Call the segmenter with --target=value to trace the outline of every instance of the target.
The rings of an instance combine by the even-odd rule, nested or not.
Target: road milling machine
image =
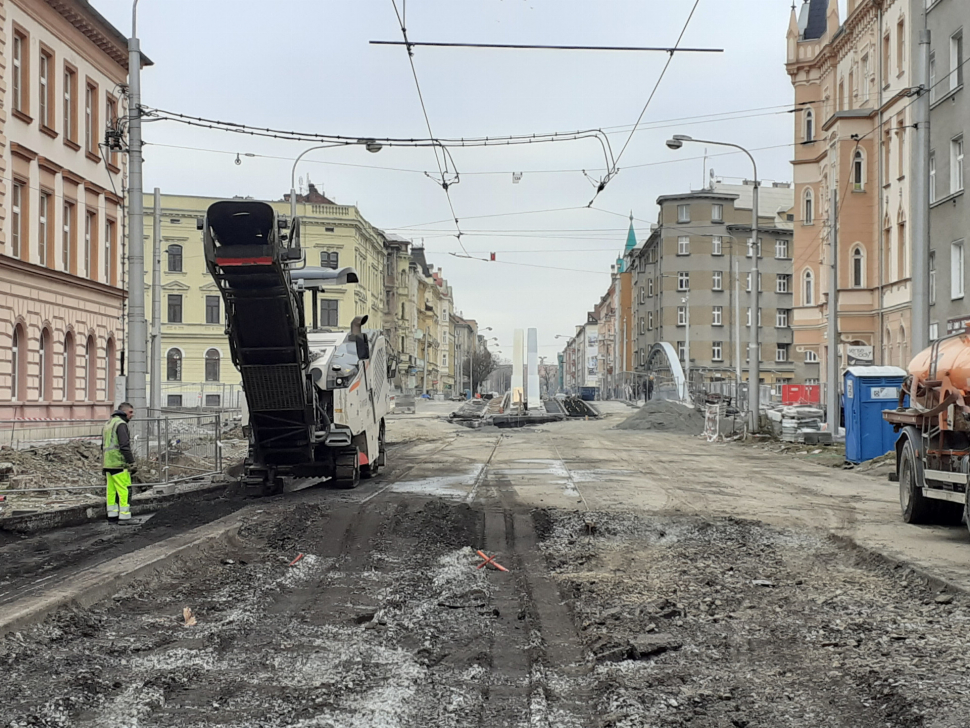
[[[230,200],[213,203],[200,223],[207,267],[224,300],[226,328],[233,363],[240,372],[248,412],[249,452],[245,465],[244,489],[251,494],[269,495],[329,479],[344,488],[357,487],[361,476],[373,477],[385,463],[385,417],[389,409],[391,359],[383,332],[363,329],[367,316],[355,318],[349,331],[318,327],[318,294],[327,288],[359,282],[354,268],[331,269],[307,267],[300,245],[300,220],[280,218],[269,203],[249,200]],[[304,296],[312,296],[312,323],[306,326]]]
[[[927,523],[958,524],[967,517],[970,506],[970,380],[970,329],[939,339],[912,359],[900,391],[897,409],[883,411],[883,417],[899,435],[896,444],[896,474],[898,479],[903,520],[908,523]],[[909,407],[904,406],[905,396],[909,396]]]

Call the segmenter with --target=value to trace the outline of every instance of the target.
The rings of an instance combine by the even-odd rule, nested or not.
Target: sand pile
[[[705,417],[703,413],[691,407],[674,402],[659,400],[654,400],[646,403],[632,415],[623,422],[616,426],[619,429],[668,432],[674,434],[699,435],[704,431]]]

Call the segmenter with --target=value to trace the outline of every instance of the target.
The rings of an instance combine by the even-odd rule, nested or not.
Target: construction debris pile
[[[6,447],[0,448],[0,463],[5,463],[0,469],[0,490],[37,489],[47,487],[84,487],[102,485],[100,442],[76,440],[63,443],[41,445],[21,450]]]
[[[830,444],[832,440],[831,433],[822,431],[824,416],[823,410],[812,406],[787,406],[780,409],[767,411],[768,417],[774,431],[783,441],[810,444]]]
[[[663,400],[653,400],[647,402],[623,422],[617,425],[616,429],[668,432],[672,434],[701,435],[704,430],[705,422],[705,417],[703,413],[693,407],[675,402]]]

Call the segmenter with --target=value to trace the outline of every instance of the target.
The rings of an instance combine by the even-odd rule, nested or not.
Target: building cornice
[[[78,276],[30,263],[5,255],[0,255],[0,268],[7,268],[28,275],[36,276],[77,288],[85,289],[120,299],[126,298],[126,292],[122,289]]]

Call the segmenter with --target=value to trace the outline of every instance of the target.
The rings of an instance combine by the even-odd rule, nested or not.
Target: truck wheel
[[[359,484],[361,471],[360,470],[358,450],[355,446],[339,452],[335,458],[335,483],[339,488],[350,489],[356,488]]]
[[[964,519],[966,527],[970,532],[970,488],[967,489],[965,504],[964,509]]]
[[[921,484],[918,479],[916,455],[911,442],[908,438],[903,445],[900,458],[899,471],[899,487],[901,511],[904,522],[914,524],[926,523],[932,520],[934,508],[932,502],[923,496]]]

